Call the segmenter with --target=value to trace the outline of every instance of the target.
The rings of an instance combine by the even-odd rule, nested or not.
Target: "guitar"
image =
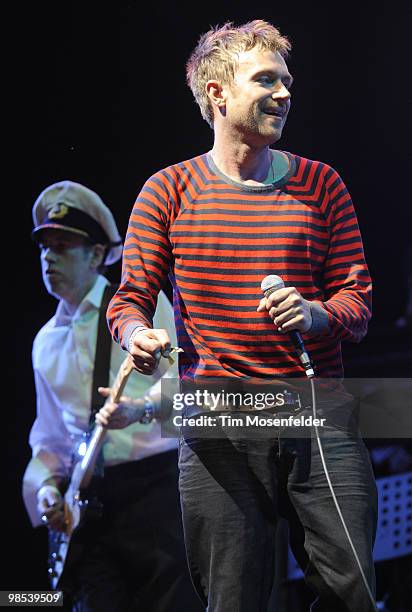
[[[64,496],[64,514],[66,527],[65,532],[49,531],[49,577],[52,588],[56,590],[61,587],[67,576],[66,568],[78,557],[81,547],[77,546],[75,540],[76,533],[84,522],[86,514],[89,508],[89,502],[85,496],[86,490],[89,485],[94,473],[95,466],[107,429],[97,424],[93,431],[84,454],[74,466],[70,482]],[[111,393],[106,402],[118,402],[128,379],[133,369],[133,361],[129,354],[122,363],[111,389]]]

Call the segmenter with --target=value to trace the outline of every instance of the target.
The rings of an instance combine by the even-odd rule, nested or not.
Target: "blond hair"
[[[289,40],[284,36],[271,24],[262,20],[254,20],[243,25],[237,27],[231,22],[227,22],[222,27],[216,26],[201,36],[186,65],[187,82],[200,108],[202,116],[213,129],[213,113],[212,106],[206,91],[206,85],[209,80],[218,80],[223,84],[231,86],[234,81],[235,71],[238,65],[237,54],[250,50],[255,47],[280,53],[285,58],[292,47]]]

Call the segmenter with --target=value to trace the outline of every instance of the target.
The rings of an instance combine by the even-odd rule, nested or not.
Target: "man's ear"
[[[92,256],[90,262],[90,266],[93,270],[97,270],[104,262],[106,250],[103,244],[95,244],[93,245],[92,246]]]
[[[214,80],[209,80],[206,85],[206,91],[210,101],[214,107],[219,107],[220,110],[225,106],[226,102],[226,88],[222,85],[220,81]]]

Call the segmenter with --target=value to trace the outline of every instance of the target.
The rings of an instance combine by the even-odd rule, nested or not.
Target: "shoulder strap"
[[[98,392],[98,387],[102,386],[106,387],[109,386],[110,359],[111,355],[111,346],[112,340],[107,326],[106,317],[107,308],[110,301],[117,289],[117,286],[110,284],[105,287],[99,311],[98,329],[97,334],[95,358],[92,383],[92,395],[90,417],[89,424],[94,426],[94,421],[95,415],[102,406],[105,400]]]

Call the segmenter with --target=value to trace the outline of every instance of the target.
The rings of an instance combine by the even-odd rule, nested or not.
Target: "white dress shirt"
[[[105,287],[108,283],[105,277],[99,275],[95,284],[82,301],[72,316],[67,312],[63,302],[59,302],[55,315],[48,321],[38,333],[33,343],[33,363],[37,400],[37,416],[30,433],[29,441],[33,452],[33,456],[26,470],[23,483],[23,494],[27,509],[33,524],[39,524],[37,509],[36,493],[44,480],[51,476],[68,477],[72,463],[73,449],[82,438],[82,433],[88,429],[91,406],[92,382],[100,305]],[[175,448],[178,441],[174,438],[162,438],[160,434],[160,422],[153,421],[149,424],[135,423],[124,429],[107,431],[103,448],[104,464],[108,466],[140,459]],[[176,365],[171,368],[167,359],[161,358],[159,367],[153,375],[148,376],[132,371],[123,394],[136,398],[159,389],[161,375],[178,378]],[[158,297],[158,302],[153,327],[167,329],[173,346],[177,345],[172,306],[162,291]],[[112,384],[126,355],[119,345],[113,342],[112,347],[109,379]],[[49,460],[39,461],[36,457],[41,450],[51,455]]]

